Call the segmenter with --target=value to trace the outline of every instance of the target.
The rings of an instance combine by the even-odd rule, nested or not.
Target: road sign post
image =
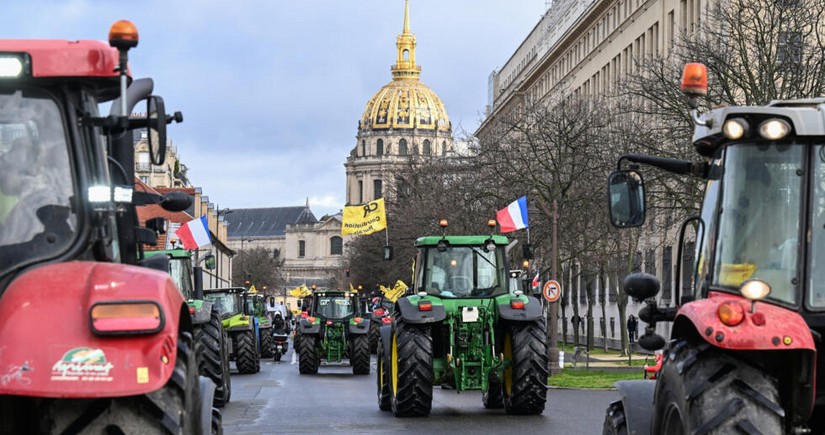
[[[560,298],[561,292],[561,286],[558,281],[554,280],[549,280],[544,284],[542,293],[545,299],[549,302],[556,302]]]

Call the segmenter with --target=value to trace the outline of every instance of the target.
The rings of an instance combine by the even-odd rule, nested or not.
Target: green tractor
[[[262,294],[249,292],[246,299],[247,307],[247,313],[256,318],[258,323],[259,335],[259,345],[262,358],[269,358],[273,357],[273,342],[272,333],[273,323],[267,312],[265,304],[265,296]]]
[[[299,356],[299,373],[304,374],[316,374],[321,362],[341,362],[348,358],[354,375],[369,375],[370,358],[368,333],[370,321],[360,311],[358,293],[340,290],[315,290],[304,303],[308,308],[306,317],[302,317],[297,328],[297,336],[295,348]]]
[[[224,330],[228,331],[230,342],[230,359],[235,361],[239,374],[252,374],[260,371],[260,352],[258,334],[258,325],[257,318],[246,310],[246,301],[247,296],[246,289],[242,287],[230,287],[232,288],[212,289],[204,290],[206,300],[211,301],[217,308],[221,316]]]
[[[230,341],[222,326],[220,314],[216,307],[209,301],[204,300],[202,284],[202,272],[201,267],[192,265],[190,252],[183,249],[151,251],[144,252],[146,257],[165,255],[169,257],[169,273],[187,302],[193,323],[195,341],[199,343],[199,373],[215,382],[216,388],[212,404],[217,407],[223,407],[230,399],[231,394],[230,357]],[[215,257],[210,254],[204,258],[206,268],[212,270],[215,266]]]
[[[546,351],[545,324],[541,303],[534,297],[524,295],[518,288],[518,281],[512,278],[521,271],[508,272],[506,251],[509,241],[505,236],[433,236],[416,239],[417,256],[414,271],[413,295],[400,298],[396,303],[393,323],[381,327],[377,355],[377,384],[378,402],[380,410],[392,410],[397,417],[430,415],[434,384],[456,391],[481,390],[483,405],[487,408],[503,408],[507,414],[541,414],[545,408],[548,370]]]

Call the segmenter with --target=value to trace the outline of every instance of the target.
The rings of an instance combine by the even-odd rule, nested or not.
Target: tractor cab
[[[504,252],[508,242],[504,236],[430,236],[417,239],[415,245],[418,251],[416,260],[415,287],[416,292],[444,298],[481,298],[492,297],[508,293],[508,276]]]
[[[357,297],[353,294],[349,292],[325,290],[319,290],[313,295],[311,312],[313,316],[318,317],[332,321],[342,321],[347,320],[355,315],[357,310]]]
[[[219,312],[222,319],[227,319],[239,314],[242,314],[244,309],[243,300],[243,288],[227,288],[225,289],[210,289],[204,290],[206,300],[212,302]]]

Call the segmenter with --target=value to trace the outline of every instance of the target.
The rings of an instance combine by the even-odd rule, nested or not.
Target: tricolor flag
[[[539,274],[538,270],[531,284],[532,288],[534,289],[538,288],[540,284]]]
[[[176,234],[186,250],[194,250],[200,247],[211,244],[211,239],[206,217],[205,215],[200,218],[195,219],[180,226],[176,232]]]
[[[500,232],[505,233],[528,227],[528,213],[526,196],[522,196],[517,200],[508,205],[507,207],[497,212],[497,220],[500,226]]]

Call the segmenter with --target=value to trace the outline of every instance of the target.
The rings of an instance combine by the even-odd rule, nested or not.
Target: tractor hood
[[[62,398],[84,398],[111,397],[142,394],[161,388],[169,379],[175,366],[178,328],[184,302],[167,273],[127,265],[95,262],[68,262],[41,267],[25,273],[12,282],[0,299],[0,395],[17,395]],[[150,332],[121,332],[117,335],[98,335],[92,332],[90,310],[96,304],[109,304],[141,302],[159,307],[160,324]],[[131,322],[110,314],[108,320],[125,329],[138,322]]]

